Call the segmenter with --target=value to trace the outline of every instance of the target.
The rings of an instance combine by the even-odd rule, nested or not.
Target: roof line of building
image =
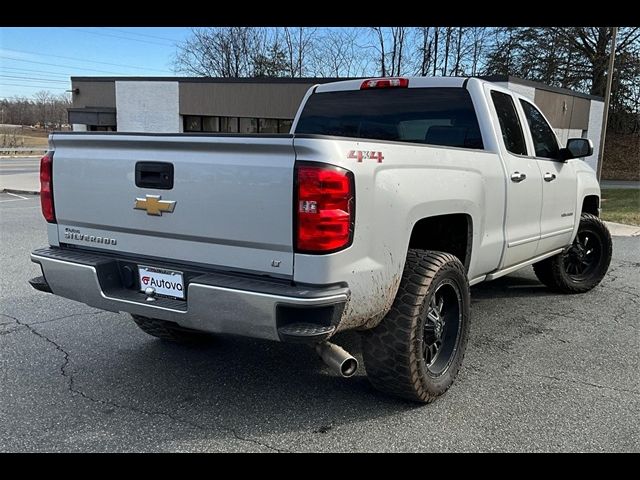
[[[354,78],[308,77],[295,78],[277,77],[183,77],[175,76],[171,77],[155,76],[115,76],[111,77],[107,76],[98,76],[80,77],[72,76],[70,78],[72,82],[103,82],[126,81],[174,81],[188,83],[286,83],[308,84],[313,83],[325,83],[352,79]]]
[[[127,81],[174,81],[186,83],[227,83],[232,84],[236,83],[287,84],[311,84],[360,79],[366,77],[345,77],[341,78],[329,77],[305,77],[297,78],[275,77],[207,77],[151,76],[84,76],[80,77],[72,76],[70,82],[104,82]],[[565,88],[550,86],[540,82],[524,79],[509,75],[491,75],[476,77],[491,82],[508,82],[536,88],[557,93],[599,101],[604,101],[603,97],[586,94]]]
[[[509,75],[489,75],[487,76],[479,76],[478,78],[491,82],[508,82],[531,87],[542,90],[584,98],[599,101],[604,101],[603,97],[587,94],[566,88],[550,86],[544,83],[521,78]]]

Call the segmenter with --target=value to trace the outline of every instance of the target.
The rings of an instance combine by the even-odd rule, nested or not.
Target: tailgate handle
[[[136,186],[142,188],[163,189],[168,190],[173,188],[174,172],[174,167],[172,163],[164,162],[137,162],[135,166],[135,180]]]

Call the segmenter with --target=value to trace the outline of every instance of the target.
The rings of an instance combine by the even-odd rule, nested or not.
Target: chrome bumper
[[[349,289],[335,286],[316,288],[302,287],[256,279],[217,273],[203,273],[192,278],[187,285],[186,301],[161,298],[152,303],[146,302],[146,296],[137,290],[123,287],[118,270],[118,259],[110,256],[81,251],[52,248],[35,250],[31,255],[31,260],[41,266],[45,280],[53,294],[81,302],[96,308],[117,312],[123,311],[139,315],[171,321],[185,327],[208,332],[233,334],[279,341],[283,339],[282,328],[296,325],[298,315],[303,322],[309,317],[322,324],[335,326],[339,322],[349,296]],[[325,333],[334,331],[324,328]],[[162,263],[154,262],[161,268]],[[150,265],[146,259],[143,264]]]

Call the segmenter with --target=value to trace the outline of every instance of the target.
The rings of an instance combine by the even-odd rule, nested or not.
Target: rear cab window
[[[463,88],[425,87],[427,88],[394,88],[327,92],[312,94],[308,99],[300,116],[295,134],[311,134],[415,143],[463,148],[484,149],[476,114],[469,92]]]

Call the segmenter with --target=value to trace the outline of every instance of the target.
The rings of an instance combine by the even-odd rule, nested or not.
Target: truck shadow
[[[524,275],[519,272],[518,273],[501,277],[495,280],[479,284],[471,287],[471,295],[472,301],[476,299],[501,298],[534,297],[547,296],[556,296],[557,294],[551,291],[534,277],[532,273],[529,275]]]
[[[282,444],[277,448],[288,449],[314,445],[314,438],[326,438],[344,425],[366,422],[383,417],[401,417],[405,413],[420,409],[420,415],[435,418],[463,396],[466,382],[476,382],[474,360],[475,352],[468,356],[460,376],[448,393],[429,406],[408,402],[381,394],[369,384],[363,364],[358,333],[348,332],[337,336],[334,340],[358,358],[360,366],[356,376],[350,379],[343,379],[324,366],[312,349],[304,345],[275,343],[244,338],[220,336],[202,346],[186,346],[165,342],[146,336],[131,323],[131,345],[121,351],[116,363],[111,357],[99,356],[91,368],[101,372],[99,381],[79,374],[76,383],[92,390],[100,385],[118,386],[105,391],[103,395],[119,405],[134,405],[142,411],[165,412],[175,421],[197,426],[197,431],[177,429],[175,441],[189,443],[208,439],[222,441],[242,438],[259,439],[261,443],[277,445],[278,434],[295,432],[304,441],[299,445]],[[483,321],[492,318],[496,298],[503,299],[501,306],[515,309],[524,297],[538,298],[552,295],[530,275],[512,276],[474,287],[472,291],[472,311],[473,319],[469,350],[480,350],[486,370],[499,367],[505,355],[494,356],[481,350],[493,350],[495,346],[482,343],[484,329],[493,329],[496,325]],[[503,332],[515,341],[533,331],[526,320],[515,322],[504,319]],[[345,446],[344,450],[353,450],[352,446]],[[120,369],[126,365],[126,374]]]
[[[196,434],[192,439],[223,438],[238,437],[262,437],[266,435],[293,432],[323,435],[342,425],[406,412],[422,406],[380,394],[369,383],[363,368],[359,337],[351,332],[340,335],[335,341],[347,349],[361,362],[356,376],[348,379],[341,378],[324,366],[314,351],[306,345],[282,344],[236,337],[217,337],[207,346],[184,346],[144,337],[136,342],[136,347],[124,351],[115,364],[102,357],[98,360],[102,378],[99,383],[105,385],[119,385],[116,389],[104,393],[114,403],[121,405],[135,405],[142,411],[166,412],[179,421],[200,426],[201,435]],[[84,384],[89,391],[95,387],[95,379],[83,379],[81,373],[77,380],[78,385]],[[128,364],[126,377],[116,369],[116,365]]]

